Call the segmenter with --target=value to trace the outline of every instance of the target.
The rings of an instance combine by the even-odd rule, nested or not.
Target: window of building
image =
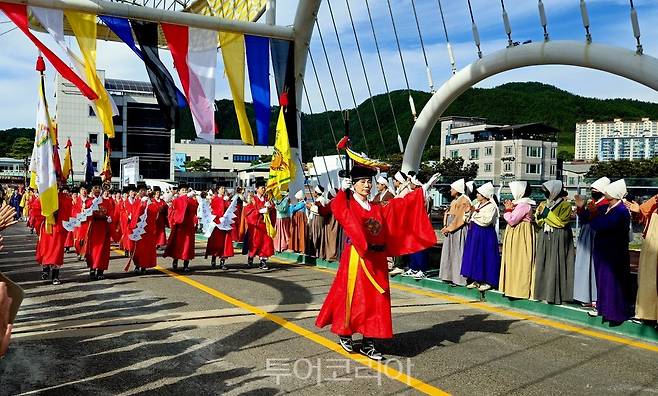
[[[451,158],[458,158],[459,156],[459,151],[457,150],[451,150],[450,155]]]
[[[473,160],[478,159],[479,159],[479,149],[471,149],[470,151],[470,155],[469,159]]]
[[[512,152],[513,146],[506,146],[505,145],[504,150],[505,155],[512,155]]]
[[[526,173],[529,174],[540,174],[541,167],[540,164],[526,164]]]
[[[512,164],[511,162],[507,162],[504,164],[504,168],[505,172],[511,172],[512,170]]]
[[[541,148],[539,147],[526,147],[526,154],[528,157],[535,158],[541,158]]]
[[[556,159],[557,155],[557,148],[553,147],[552,149],[551,147],[551,159]]]
[[[90,132],[89,137],[89,143],[92,144],[97,144],[98,142],[98,134],[93,133],[92,135]]]
[[[238,154],[234,154],[233,157],[233,162],[238,163],[250,163],[255,161],[259,159],[259,155],[254,155]]]
[[[490,173],[492,170],[492,163],[486,163],[485,166],[485,172],[486,172]]]
[[[553,176],[556,174],[556,165],[551,165],[550,170],[550,175]]]
[[[575,179],[574,177],[569,177],[568,180],[568,185],[574,185],[576,184]]]
[[[90,104],[88,107],[88,116],[91,117],[96,117],[95,111],[94,110],[92,106]]]
[[[486,147],[485,150],[485,156],[491,156],[493,151],[493,147]]]

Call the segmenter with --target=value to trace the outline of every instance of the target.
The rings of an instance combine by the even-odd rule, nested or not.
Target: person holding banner
[[[227,270],[225,262],[228,257],[232,257],[234,254],[232,239],[232,231],[219,229],[217,226],[213,226],[212,232],[208,240],[205,255],[205,257],[211,256],[211,267],[215,269],[217,257],[220,257],[220,269]],[[217,190],[217,194],[213,197],[210,203],[211,213],[215,216],[214,221],[215,224],[220,224],[231,202],[224,186],[219,186]]]
[[[109,265],[111,234],[111,225],[114,220],[112,217],[114,213],[114,201],[110,198],[104,198],[101,194],[102,181],[100,177],[94,177],[92,181],[92,197],[88,202],[86,208],[93,209],[88,221],[88,226],[86,238],[85,258],[90,271],[90,278],[93,280],[104,280],[104,272],[108,269]]]
[[[74,245],[79,261],[83,260],[85,256],[84,246],[88,228],[88,222],[85,220],[80,227],[76,228],[74,232]],[[88,195],[88,191],[87,186],[81,183],[79,189],[78,199],[73,205],[72,216],[77,216],[79,213],[90,205],[91,199]]]
[[[131,230],[129,237],[134,242],[135,246],[134,253],[132,259],[135,265],[135,273],[145,274],[149,268],[154,268],[157,264],[157,250],[156,245],[157,239],[156,230],[160,211],[160,207],[153,199],[155,193],[151,192],[140,199],[140,210],[136,215],[137,220],[134,227]]]
[[[197,216],[198,202],[195,197],[195,192],[186,185],[182,184],[179,187],[179,196],[173,200],[169,210],[168,217],[171,230],[166,248],[164,252],[164,257],[172,257],[172,267],[175,271],[178,267],[178,260],[183,260],[184,271],[189,273],[189,263],[195,256],[195,235],[197,223]]]
[[[63,222],[68,220],[71,216],[73,203],[70,195],[65,187],[61,187],[61,189],[58,193],[58,209],[55,215],[55,223],[50,231],[45,229],[45,222],[41,225],[42,230],[39,233],[39,240],[37,245],[36,260],[42,267],[42,271],[41,280],[47,280],[51,274],[53,286],[61,284],[59,278],[60,270],[63,265],[64,257],[64,249],[66,240],[69,233],[63,226]]]
[[[255,256],[258,255],[260,259],[260,268],[263,270],[268,270],[267,261],[274,253],[274,245],[273,240],[268,233],[267,229],[265,216],[270,216],[273,209],[273,205],[265,195],[265,181],[261,179],[256,182],[256,193],[253,197],[253,203],[244,208],[245,216],[248,227],[249,239],[248,266],[251,267]]]

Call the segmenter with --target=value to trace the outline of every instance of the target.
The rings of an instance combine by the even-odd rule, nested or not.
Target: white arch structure
[[[449,105],[470,87],[487,78],[502,72],[529,66],[542,65],[566,65],[577,66],[604,71],[630,79],[658,91],[658,59],[647,55],[639,55],[628,49],[601,44],[571,41],[548,41],[521,45],[504,49],[477,60],[454,75],[439,88],[424,107],[412,129],[405,152],[402,166],[403,171],[418,170],[424,148],[432,130]]]

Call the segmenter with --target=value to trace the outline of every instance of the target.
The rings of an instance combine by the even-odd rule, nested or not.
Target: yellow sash
[[[359,255],[354,246],[350,246],[350,254],[348,270],[348,278],[345,315],[344,328],[349,328],[352,301],[353,297],[358,269],[361,268],[369,281],[377,290],[380,294],[384,294],[385,290],[377,283],[368,270],[363,259]]]

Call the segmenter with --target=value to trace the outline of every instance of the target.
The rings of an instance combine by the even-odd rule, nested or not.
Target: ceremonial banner
[[[89,142],[90,141],[87,141],[86,146],[87,151],[86,156],[85,180],[86,185],[87,184],[91,184],[92,180],[94,176],[94,169],[92,160],[91,155],[91,146]]]
[[[105,146],[105,153],[104,162],[103,166],[102,171],[100,174],[102,177],[103,182],[111,182],[112,174],[110,158],[111,152],[111,146],[109,140],[107,140]]]
[[[62,169],[62,178],[65,180],[73,176],[73,170],[71,153],[71,149],[72,143],[68,138],[65,148],[65,154]]]
[[[214,139],[215,129],[214,106],[215,88],[215,73],[217,58],[217,33],[213,31],[163,23],[161,25],[185,94],[189,104],[196,131],[198,137],[208,140]]]
[[[266,187],[266,191],[271,192],[275,199],[279,199],[281,195],[281,191],[287,190],[289,184],[295,173],[295,168],[293,160],[292,152],[290,147],[284,114],[284,108],[280,109],[276,130],[276,136],[274,150],[270,167],[269,178]]]
[[[271,39],[271,49],[272,63],[275,79],[275,83],[280,105],[286,107],[285,118],[288,130],[292,132],[289,138],[291,147],[299,147],[297,132],[297,120],[294,66],[294,46],[292,42],[278,39]]]
[[[54,214],[58,209],[57,175],[55,169],[53,151],[54,133],[48,111],[45,95],[44,76],[42,72],[39,87],[39,99],[37,111],[37,122],[36,126],[34,147],[30,164],[30,171],[33,177],[33,181],[32,185],[35,185],[38,192],[41,203],[41,213],[45,217],[46,231],[50,234],[55,223]]]
[[[250,85],[255,116],[256,120],[257,138],[257,145],[268,145],[269,135],[270,113],[270,102],[269,61],[269,38],[253,36],[245,36],[246,51]]]
[[[13,21],[16,25],[35,45],[54,67],[60,75],[73,84],[80,90],[82,94],[90,100],[94,100],[98,98],[97,93],[78,75],[48,48],[31,33],[28,26],[27,11],[27,7],[22,4],[10,4],[0,2],[0,8],[6,15],[9,19]]]
[[[220,32],[219,35],[221,49],[226,75],[232,95],[242,141],[247,144],[254,145],[253,133],[247,117],[244,101],[245,60],[245,44],[243,34]]]

